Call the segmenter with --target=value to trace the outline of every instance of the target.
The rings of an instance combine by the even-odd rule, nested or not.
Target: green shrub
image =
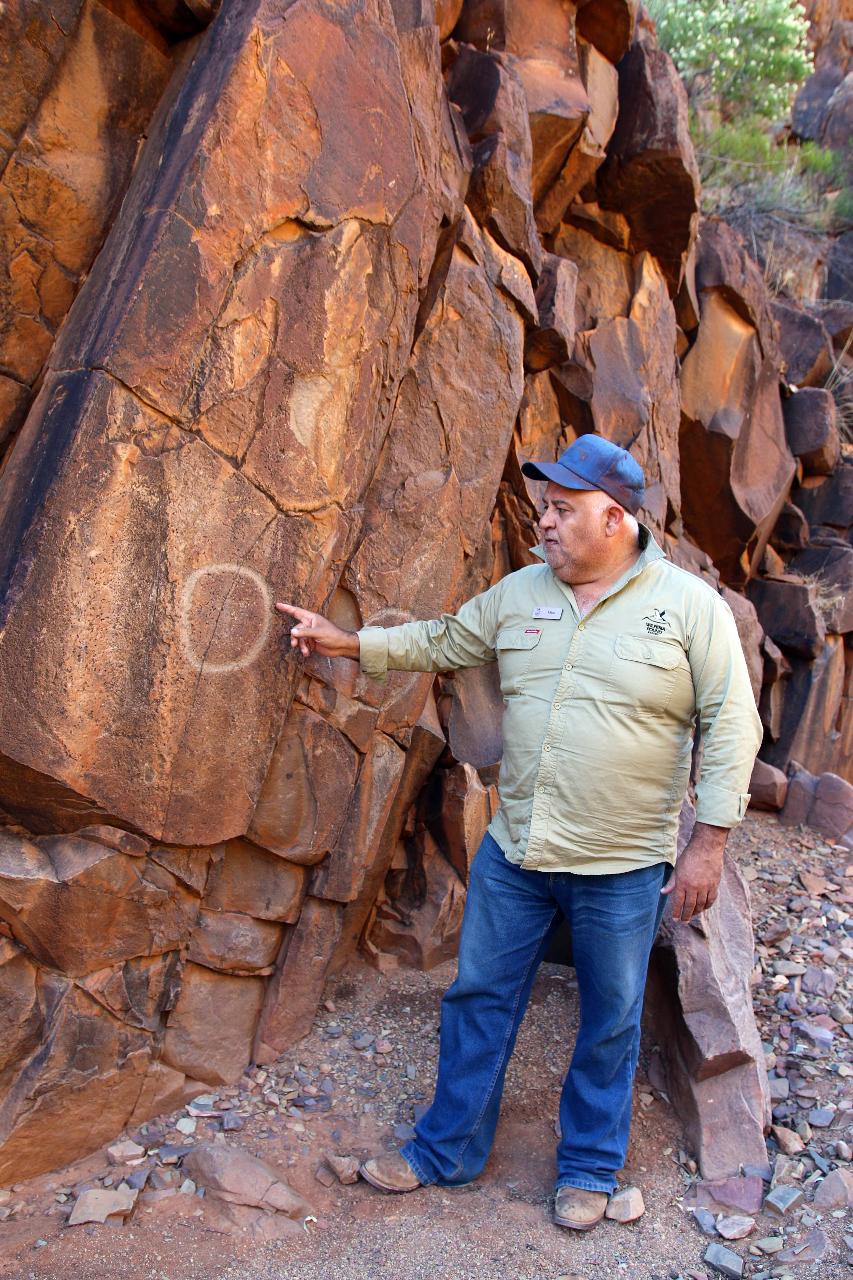
[[[794,0],[647,0],[647,7],[657,26],[660,43],[671,55],[693,98],[710,97],[717,100],[724,115],[730,119],[740,112],[772,120],[786,113],[797,87],[812,70],[812,59],[807,46],[808,21],[803,6]]]

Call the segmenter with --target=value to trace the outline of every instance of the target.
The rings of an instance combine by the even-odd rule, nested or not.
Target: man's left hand
[[[687,922],[713,904],[717,897],[722,871],[724,850],[729,830],[697,822],[690,840],[678,858],[672,876],[661,892],[672,896],[672,918],[676,921]]]

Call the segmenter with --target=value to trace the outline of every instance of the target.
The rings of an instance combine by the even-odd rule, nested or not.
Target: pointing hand
[[[308,657],[314,650],[321,655],[330,657],[343,656],[358,659],[360,648],[357,633],[344,630],[320,614],[300,608],[288,603],[277,602],[275,608],[281,613],[297,619],[290,632],[291,647],[298,647],[303,656]]]

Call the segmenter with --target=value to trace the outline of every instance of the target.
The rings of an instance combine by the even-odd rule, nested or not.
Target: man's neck
[[[573,591],[580,615],[584,616],[589,613],[607,592],[637,561],[641,554],[641,548],[637,543],[627,551],[623,559],[603,573],[587,581],[576,583],[569,583]]]

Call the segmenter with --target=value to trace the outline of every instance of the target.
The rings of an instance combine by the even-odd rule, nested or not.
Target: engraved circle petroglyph
[[[186,580],[181,593],[180,612],[180,636],[183,653],[192,667],[205,674],[223,674],[247,667],[257,659],[266,643],[273,615],[273,602],[271,590],[265,580],[257,571],[239,564],[222,563],[203,566],[193,571]],[[250,582],[256,591],[259,603],[259,630],[252,642],[237,656],[225,661],[208,661],[205,656],[213,639],[212,634],[205,647],[205,654],[200,654],[193,638],[191,621],[195,595],[202,581],[220,575],[230,578],[219,612],[220,617],[238,578]]]

